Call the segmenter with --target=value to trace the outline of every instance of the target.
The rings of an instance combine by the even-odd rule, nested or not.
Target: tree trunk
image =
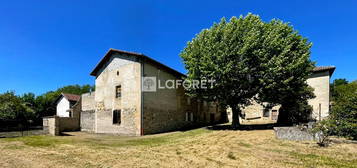
[[[286,108],[286,106],[282,105],[280,109],[279,108],[279,113],[276,125],[279,126],[291,126],[292,124],[289,120],[289,115],[290,117],[289,113],[291,109]]]
[[[232,111],[232,129],[236,130],[237,129],[240,127],[239,116],[240,116],[240,112],[241,112],[239,108],[232,106],[231,105]]]

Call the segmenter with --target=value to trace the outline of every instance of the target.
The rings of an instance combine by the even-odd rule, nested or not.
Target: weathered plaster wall
[[[184,87],[180,87],[176,89],[160,89],[158,88],[156,92],[143,92],[144,115],[143,124],[144,130],[144,134],[150,134],[169,131],[181,129],[181,128],[200,124],[205,124],[210,123],[211,112],[213,114],[212,122],[218,122],[220,119],[220,114],[217,110],[216,106],[211,106],[207,103],[199,102],[189,99],[185,94]],[[164,85],[165,81],[178,79],[177,77],[163,69],[159,68],[156,66],[148,63],[144,63],[143,67],[144,73],[142,74],[146,77],[156,77],[157,82],[161,82],[160,86]]]
[[[75,118],[63,117],[54,116],[52,117],[47,117],[43,118],[43,129],[45,133],[56,136],[60,135],[62,132],[69,131],[78,131],[79,129],[79,118]]]
[[[62,96],[62,97],[59,101],[56,108],[57,109],[56,114],[57,116],[64,117],[69,117],[69,113],[70,112],[66,111],[70,109],[70,103],[67,99]]]
[[[43,120],[43,127],[44,133],[49,134],[55,136],[61,135],[60,134],[60,130],[59,125],[58,116],[54,116],[50,117],[44,117]]]
[[[319,113],[320,109],[319,107],[321,103],[321,120],[329,115],[329,109],[330,101],[329,103],[330,91],[330,87],[329,89],[330,83],[330,76],[328,71],[324,71],[326,72],[322,72],[314,73],[307,81],[307,82],[310,86],[314,88],[314,93],[316,97],[313,99],[309,100],[309,104],[313,107],[313,112],[312,117],[316,119],[317,120],[319,120]]]
[[[59,126],[59,130],[60,132],[71,131],[79,131],[80,129],[79,122],[79,118],[62,117],[60,117],[58,118]]]
[[[109,62],[100,70],[96,79],[95,102],[96,106],[95,109],[95,133],[101,133],[123,134],[128,135],[140,135],[141,131],[141,126],[140,122],[141,114],[141,64],[132,56],[115,54],[111,58]],[[113,124],[113,110],[121,110],[121,125]],[[121,84],[121,98],[115,98],[115,87]]]
[[[80,125],[81,131],[92,132],[96,131],[95,130],[95,104],[96,106],[95,99],[95,92],[90,92],[92,93],[86,93],[81,95],[82,105],[82,109],[80,119]]]
[[[95,130],[95,110],[85,110],[87,111],[82,111],[81,114],[80,123],[81,131],[92,132],[96,131]]]
[[[276,106],[272,107],[269,111],[269,116],[265,117],[263,114],[264,106],[260,104],[255,101],[254,101],[251,103],[253,104],[246,107],[242,110],[243,115],[244,113],[244,118],[240,117],[239,119],[241,124],[245,125],[254,124],[272,124],[277,122],[277,117],[280,106]],[[232,121],[232,111],[229,107],[227,110],[228,117],[230,122]],[[278,111],[273,115],[273,110],[274,110]]]
[[[81,95],[82,105],[82,110],[85,111],[90,110],[94,110],[95,108],[96,103],[95,102],[95,92],[90,92],[92,93],[86,93]]]
[[[317,120],[319,120],[319,104],[321,104],[321,117],[322,119],[328,116],[329,114],[329,107],[330,87],[329,89],[330,83],[330,76],[328,71],[324,71],[326,72],[316,72],[311,76],[309,77],[307,81],[308,85],[314,88],[314,93],[316,97],[308,101],[311,106],[313,107],[313,112],[312,117],[316,119]],[[243,109],[243,113],[245,113],[246,117],[246,119],[244,119],[240,118],[240,122],[243,124],[267,124],[276,123],[276,120],[272,119],[272,110],[277,110],[281,107],[279,106],[275,106],[271,111],[270,109],[270,113],[269,117],[263,117],[263,106],[255,102],[253,102],[253,104]],[[231,109],[227,109],[227,113],[228,115],[229,121],[233,121],[231,119],[232,116]],[[247,120],[247,118],[256,118],[258,119]]]

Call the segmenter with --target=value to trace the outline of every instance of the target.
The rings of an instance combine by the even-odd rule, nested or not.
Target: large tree
[[[357,81],[356,81],[346,84],[341,84],[335,87],[334,103],[333,107],[331,111],[330,118],[335,127],[332,129],[335,135],[344,136],[350,137],[356,140],[357,140]]]
[[[254,100],[260,102],[268,102],[272,105],[277,104],[283,104],[286,99],[286,94],[297,96],[302,99],[308,98],[307,94],[301,96],[302,92],[312,93],[307,88],[306,80],[313,69],[313,64],[310,60],[310,50],[311,44],[288,24],[278,20],[273,20],[269,22],[263,22],[258,15],[249,14],[238,18],[232,17],[228,23],[224,18],[219,23],[215,23],[211,28],[203,30],[190,41],[180,55],[183,59],[188,73],[187,79],[192,80],[211,79],[215,80],[215,84],[207,89],[197,88],[189,88],[190,95],[199,97],[205,99],[217,101],[222,105],[232,108],[233,116],[233,121],[232,126],[236,129],[239,125],[239,117],[243,108],[248,105]]]

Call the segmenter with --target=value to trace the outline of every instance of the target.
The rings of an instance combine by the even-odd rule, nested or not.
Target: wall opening
[[[270,115],[270,109],[266,108],[264,108],[263,111],[263,117],[269,117]]]
[[[117,124],[120,125],[121,123],[121,110],[114,110],[113,113],[113,124]]]
[[[117,98],[121,98],[121,85],[117,85],[119,86],[116,86],[115,91],[115,97]]]

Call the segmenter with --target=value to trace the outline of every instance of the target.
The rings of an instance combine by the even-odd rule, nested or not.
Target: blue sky
[[[181,72],[186,72],[178,54],[192,38],[204,28],[208,28],[223,17],[229,18],[233,16],[245,15],[249,12],[260,15],[267,22],[275,17],[289,23],[304,36],[313,42],[312,53],[312,60],[317,61],[317,65],[335,65],[337,68],[332,78],[346,78],[350,81],[357,79],[357,1],[350,0],[342,1],[287,1],[231,0],[210,1],[186,0],[171,1],[167,0],[117,1],[68,0],[50,1],[25,0],[23,1],[13,0],[11,1],[0,1],[0,71],[2,75],[0,82],[0,93],[9,90],[14,90],[18,94],[32,92],[38,95],[65,85],[74,84],[94,84],[94,78],[88,75],[109,48],[113,48],[143,53]]]

